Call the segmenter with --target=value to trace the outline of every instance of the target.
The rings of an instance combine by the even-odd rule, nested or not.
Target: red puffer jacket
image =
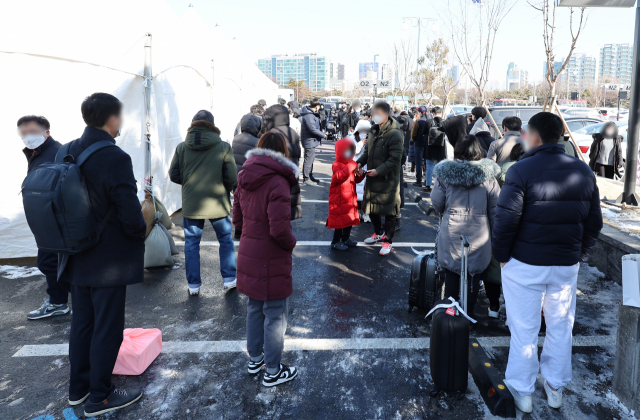
[[[357,163],[352,159],[355,152],[355,145],[350,139],[342,139],[337,142],[335,147],[336,155],[336,160],[332,166],[333,173],[329,191],[329,214],[326,225],[329,229],[339,229],[360,224],[357,202],[356,184],[364,179],[364,176],[360,177],[356,176],[354,171],[357,167]],[[345,152],[350,152],[349,157],[345,156]]]
[[[296,239],[292,233],[290,192],[292,187],[298,184],[299,169],[293,163],[280,153],[267,149],[255,148],[246,153],[247,158],[238,177],[238,186],[234,195],[233,214],[233,223],[235,227],[242,230],[237,261],[237,287],[240,292],[254,299],[264,301],[286,298],[292,295],[292,251],[296,244]]]

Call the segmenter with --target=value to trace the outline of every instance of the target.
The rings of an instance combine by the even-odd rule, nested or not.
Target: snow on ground
[[[632,237],[640,238],[640,211],[636,209],[624,209],[614,206],[610,206],[603,203],[602,206],[602,211],[604,222],[624,232],[629,233]]]
[[[3,265],[5,266],[0,266],[0,275],[8,279],[15,279],[35,276],[38,275],[44,275],[38,268],[34,267],[22,267],[7,265]]]

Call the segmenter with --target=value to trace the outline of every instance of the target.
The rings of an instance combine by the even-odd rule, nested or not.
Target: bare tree
[[[481,6],[470,5],[468,0],[449,0],[448,15],[443,17],[443,21],[448,19],[454,55],[468,76],[471,83],[479,95],[479,103],[485,103],[486,87],[489,79],[495,41],[500,26],[506,16],[512,9],[515,4],[515,0],[484,0]]]
[[[400,41],[392,44],[390,54],[392,66],[397,84],[393,89],[394,103],[395,101],[396,92],[400,93],[403,98],[409,90],[412,84],[413,72],[417,62],[416,56],[414,52],[413,42],[409,39]]]
[[[585,13],[586,9],[583,7],[578,9],[580,13],[577,28],[574,27],[574,8],[569,9],[570,14],[569,25],[572,40],[569,51],[557,72],[555,66],[556,60],[555,45],[556,23],[556,12],[557,6],[555,0],[543,0],[536,3],[528,2],[532,7],[542,13],[543,25],[543,39],[545,48],[547,72],[545,77],[549,87],[549,97],[556,97],[556,83],[559,77],[566,68],[575,49],[579,37],[586,25],[588,17]]]
[[[448,105],[449,98],[452,91],[457,85],[451,76],[446,73],[449,68],[449,57],[450,49],[442,38],[438,38],[429,44],[426,49],[425,55],[419,58],[418,63],[424,66],[416,74],[416,87],[420,92],[426,101],[428,96],[428,103],[432,103],[436,93],[441,96],[444,110]]]

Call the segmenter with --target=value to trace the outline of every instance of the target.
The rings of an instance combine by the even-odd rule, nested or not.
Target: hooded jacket
[[[390,118],[383,126],[374,125],[368,135],[364,151],[357,162],[363,166],[366,164],[369,170],[375,169],[379,176],[374,177],[367,177],[363,200],[363,210],[365,214],[396,215],[400,212],[401,199],[400,194],[401,163],[403,152],[403,143],[404,139],[398,123],[395,119]]]
[[[302,119],[301,124],[301,136],[302,146],[305,148],[314,148],[320,145],[321,140],[325,138],[325,134],[320,129],[320,120],[318,114],[312,110],[309,106],[304,106],[300,113]]]
[[[478,131],[474,134],[476,137],[480,142],[480,144],[485,153],[487,155],[492,143],[495,142],[495,138],[492,137],[489,131]]]
[[[237,260],[237,287],[240,292],[254,299],[263,301],[287,298],[292,294],[292,252],[296,244],[296,239],[293,234],[290,219],[290,191],[298,182],[299,170],[293,163],[280,153],[266,149],[257,148],[248,152],[243,171],[238,175],[238,186],[234,195],[233,214],[233,225],[242,231]]]
[[[557,144],[544,144],[524,154],[517,163],[508,170],[498,203],[493,233],[493,254],[498,262],[507,262],[512,258],[529,265],[546,266],[568,266],[587,261],[596,242],[603,223],[598,190],[594,174],[584,162],[566,155],[562,146]]]
[[[436,211],[443,216],[437,242],[437,258],[441,266],[456,273],[461,274],[461,235],[466,235],[470,243],[468,262],[468,274],[472,276],[483,272],[487,267],[491,259],[491,234],[500,188],[495,178],[502,172],[496,163],[488,159],[477,161],[444,160],[435,166],[433,174],[436,180],[431,195],[432,203]]]
[[[245,156],[248,151],[256,148],[259,140],[257,136],[261,125],[261,119],[252,114],[247,114],[241,118],[241,134],[236,135],[233,139],[232,143],[232,147],[234,158],[237,168],[237,174],[241,171],[246,158]]]
[[[404,141],[403,145],[405,150],[408,151],[411,140],[411,135],[414,123],[412,118],[407,115],[402,115],[402,114],[398,116],[397,120],[400,125],[400,129],[403,133]]]
[[[221,140],[219,129],[208,121],[197,120],[192,122],[185,140],[177,146],[170,166],[169,174],[170,178],[174,183],[182,185],[182,211],[183,217],[191,219],[216,219],[229,216],[231,211],[230,192],[235,184],[237,177],[237,169],[231,145]]]
[[[301,156],[300,137],[296,131],[290,127],[290,116],[287,108],[278,104],[276,104],[268,108],[264,113],[262,119],[262,133],[266,133],[268,131],[275,131],[283,134],[287,142],[287,146],[289,154],[289,159],[296,164]]]
[[[467,129],[468,125],[465,117],[461,115],[451,117],[444,120],[439,128],[439,129],[445,133],[449,141],[454,149],[457,141],[463,138],[467,133]]]
[[[421,148],[425,148],[427,145],[427,141],[430,129],[432,125],[432,120],[425,115],[424,115],[418,120],[417,120],[413,126],[411,134],[411,140],[415,147]]]
[[[521,132],[517,131],[507,131],[502,138],[494,141],[490,144],[487,155],[488,158],[493,160],[500,165],[510,161],[510,153],[515,145],[522,142]]]
[[[357,197],[356,184],[363,180],[364,176],[356,176],[355,171],[357,167],[357,163],[352,159],[356,148],[352,140],[348,139],[341,139],[336,143],[335,148],[336,159],[331,167],[333,173],[329,190],[329,213],[326,226],[331,229],[341,229],[346,227],[358,225],[360,223],[357,202]],[[347,151],[352,151],[349,157],[344,156]]]

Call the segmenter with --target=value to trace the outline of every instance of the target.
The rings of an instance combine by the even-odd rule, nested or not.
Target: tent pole
[[[152,35],[148,32],[146,35],[145,50],[144,73],[144,80],[145,110],[145,134],[146,138],[144,143],[145,145],[144,153],[145,159],[144,170],[144,174],[146,185],[150,187],[152,182],[151,173],[151,147],[150,140],[151,134],[150,123],[150,111],[152,73],[151,50]]]

